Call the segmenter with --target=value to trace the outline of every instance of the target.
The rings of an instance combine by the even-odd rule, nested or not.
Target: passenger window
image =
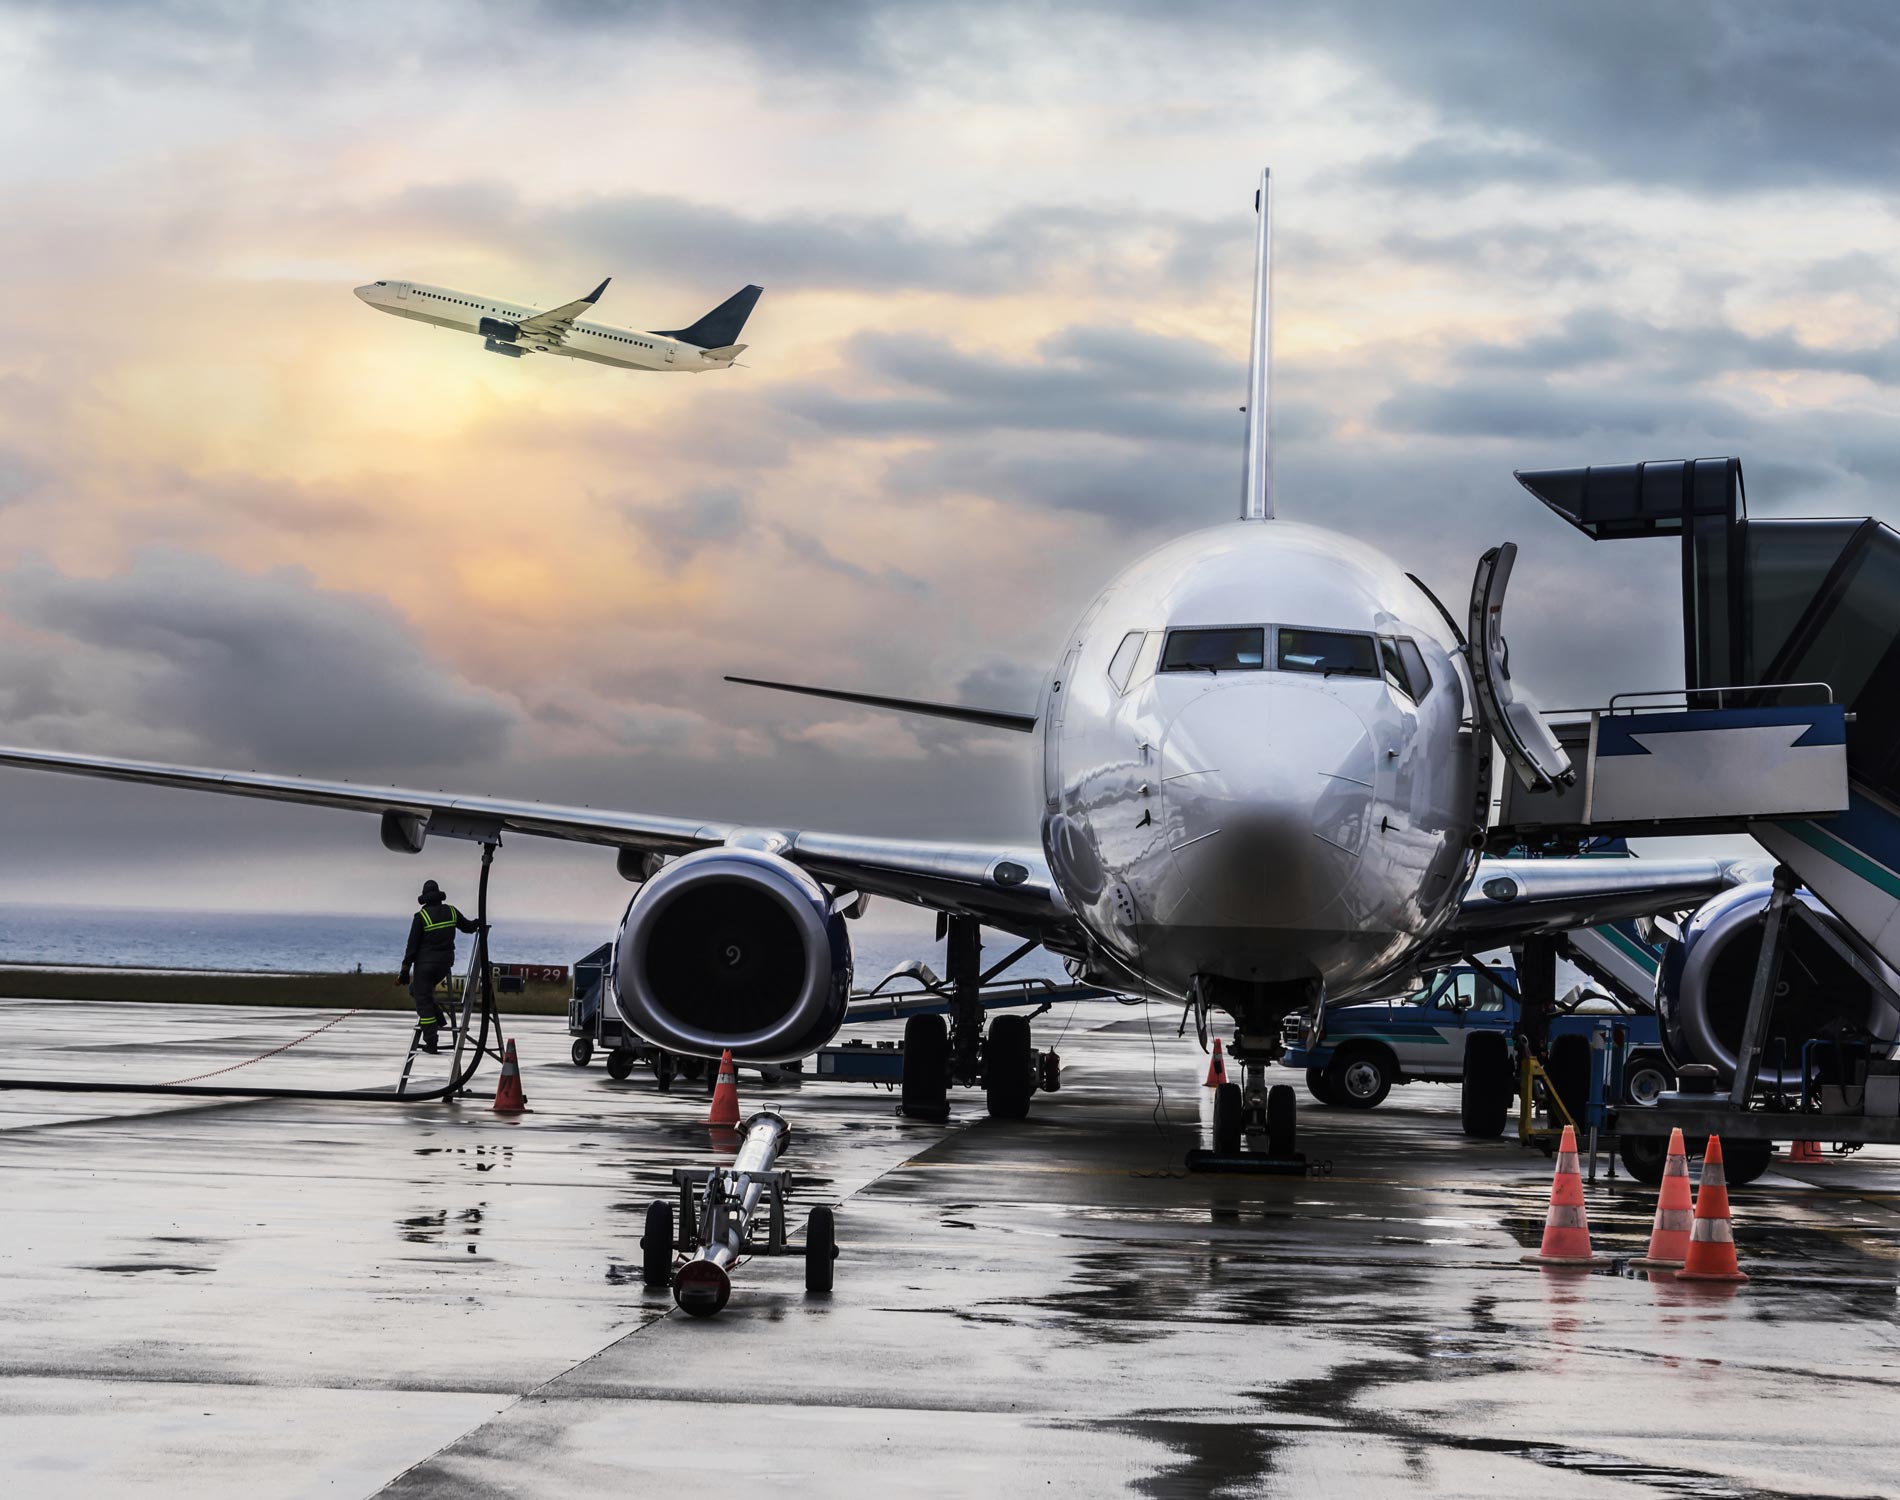
[[[1145,632],[1135,631],[1128,633],[1118,647],[1109,665],[1108,678],[1118,693],[1126,690],[1135,662],[1145,638]]]
[[[1281,670],[1332,675],[1376,677],[1380,675],[1372,636],[1338,632],[1282,627],[1278,633],[1278,663]]]
[[[1488,976],[1473,975],[1475,1001],[1474,1010],[1484,1013],[1501,1013],[1505,1007],[1505,996],[1502,988]]]
[[[1415,702],[1422,702],[1432,689],[1433,681],[1421,651],[1413,639],[1401,637],[1396,644],[1409,686],[1408,691]]]
[[[1164,672],[1259,670],[1264,666],[1264,627],[1175,630],[1168,633],[1160,668]]]

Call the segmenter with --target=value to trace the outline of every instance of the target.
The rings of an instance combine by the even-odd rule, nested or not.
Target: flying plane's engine
[[[1667,1051],[1675,1064],[1713,1064],[1725,1087],[1733,1077],[1765,930],[1762,920],[1773,886],[1761,883],[1735,887],[1701,906],[1684,927],[1681,939],[1668,944],[1658,973],[1657,1004]],[[1801,921],[1787,922],[1772,1017],[1763,1047],[1759,1077],[1765,1085],[1795,1089],[1801,1084],[1804,1045],[1817,1037],[1870,1036],[1888,1041],[1900,1034],[1900,1015],[1861,976]],[[1854,940],[1816,899],[1803,889],[1795,897],[1851,945]],[[1870,955],[1863,955],[1876,969],[1885,969]]]
[[[515,323],[491,317],[484,317],[479,320],[478,332],[487,339],[502,343],[513,344],[519,339],[520,329]]]
[[[767,1063],[804,1058],[831,1039],[844,1021],[853,968],[843,920],[816,879],[776,853],[722,847],[694,853],[667,865],[641,887],[623,917],[614,952],[614,987],[621,1016],[636,1034],[670,1051],[715,1057],[726,1047],[741,1059]]]

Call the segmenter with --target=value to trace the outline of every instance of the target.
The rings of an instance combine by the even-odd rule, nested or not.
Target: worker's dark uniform
[[[409,990],[415,1004],[420,1026],[430,1028],[447,1025],[447,1017],[434,996],[436,988],[454,969],[456,932],[475,933],[479,925],[446,902],[433,902],[420,906],[414,917],[402,966],[404,972],[412,974]]]

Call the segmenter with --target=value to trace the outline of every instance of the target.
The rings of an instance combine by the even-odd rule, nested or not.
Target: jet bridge
[[[1540,502],[1595,541],[1674,537],[1681,549],[1684,688],[1672,694],[1626,694],[1589,713],[1554,716],[1553,735],[1584,767],[1574,786],[1509,789],[1498,833],[1517,841],[1553,834],[1748,832],[1784,863],[1888,964],[1900,968],[1900,533],[1871,518],[1748,518],[1740,460],[1715,458],[1518,473],[1517,478]]]

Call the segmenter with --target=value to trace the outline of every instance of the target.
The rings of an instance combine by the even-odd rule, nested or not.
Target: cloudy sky
[[[17,743],[880,833],[1022,837],[1033,828],[1026,746],[1018,737],[838,712],[721,684],[728,670],[1025,708],[1065,626],[1124,561],[1175,531],[1228,519],[1237,504],[1255,172],[1276,170],[1280,513],[1376,540],[1456,601],[1483,547],[1518,540],[1513,662],[1547,705],[1681,680],[1672,548],[1594,548],[1527,500],[1512,468],[1739,453],[1756,513],[1895,513],[1900,11],[1886,4],[944,4],[127,4],[0,4],[0,278],[0,737]],[[467,845],[409,861],[382,853],[369,820],[4,773],[2,898],[400,911],[422,872],[460,878]],[[349,295],[362,280],[399,276],[554,305],[611,276],[610,321],[679,327],[749,280],[765,285],[741,370],[665,380],[559,360],[497,360],[474,341],[377,316]],[[612,909],[625,895],[601,852],[511,849],[513,910],[564,915]]]

